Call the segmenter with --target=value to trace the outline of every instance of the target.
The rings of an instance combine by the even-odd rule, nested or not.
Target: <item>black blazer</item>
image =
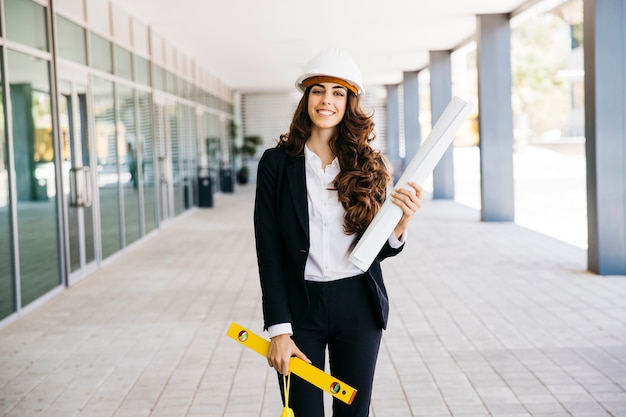
[[[290,158],[281,147],[265,150],[258,165],[254,219],[257,256],[262,292],[262,300],[265,329],[272,325],[286,322],[293,323],[305,318],[309,308],[309,302],[304,280],[304,271],[309,249],[308,210],[305,173],[305,154]],[[384,285],[380,263],[384,258],[395,255],[401,251],[403,246],[394,250],[387,242],[366,273],[371,296],[381,328],[386,328],[389,310],[388,296]]]

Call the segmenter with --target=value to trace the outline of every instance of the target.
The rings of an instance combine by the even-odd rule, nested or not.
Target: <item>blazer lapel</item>
[[[300,223],[308,238],[309,234],[308,225],[306,185],[305,172],[305,160],[304,155],[299,155],[295,157],[288,157],[286,163],[286,168],[285,172],[287,176],[288,182],[297,216]]]

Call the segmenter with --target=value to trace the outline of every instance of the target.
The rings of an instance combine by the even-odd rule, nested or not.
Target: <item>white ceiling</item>
[[[419,70],[428,65],[428,50],[451,50],[473,36],[476,25],[476,15],[511,12],[536,1],[518,0],[322,0],[314,1],[292,0],[112,0],[122,9],[147,24],[171,44],[177,47],[229,87],[242,92],[289,90],[305,63],[319,51],[329,46],[339,46],[349,51],[361,68],[365,85],[401,83],[403,71]]]

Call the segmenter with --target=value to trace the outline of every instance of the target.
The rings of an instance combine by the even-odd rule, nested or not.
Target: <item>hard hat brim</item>
[[[349,90],[358,95],[358,88],[354,85],[341,78],[328,76],[315,76],[306,79],[302,81],[302,85],[307,88],[316,84],[325,83],[334,83],[342,86]]]
[[[328,74],[312,73],[307,73],[302,75],[296,80],[295,85],[297,89],[303,93],[306,91],[307,86],[305,85],[305,81],[312,78],[319,77],[325,77],[332,78],[338,81],[343,81],[355,90],[350,89],[356,94],[360,96],[366,93],[365,92],[364,88],[358,83],[351,80],[333,75]],[[337,84],[342,84],[341,82]],[[349,88],[348,86],[345,87]]]

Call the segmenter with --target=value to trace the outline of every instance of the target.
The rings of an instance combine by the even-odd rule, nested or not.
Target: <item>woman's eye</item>
[[[335,91],[335,95],[339,97],[343,97],[344,96],[344,92],[342,91]]]

